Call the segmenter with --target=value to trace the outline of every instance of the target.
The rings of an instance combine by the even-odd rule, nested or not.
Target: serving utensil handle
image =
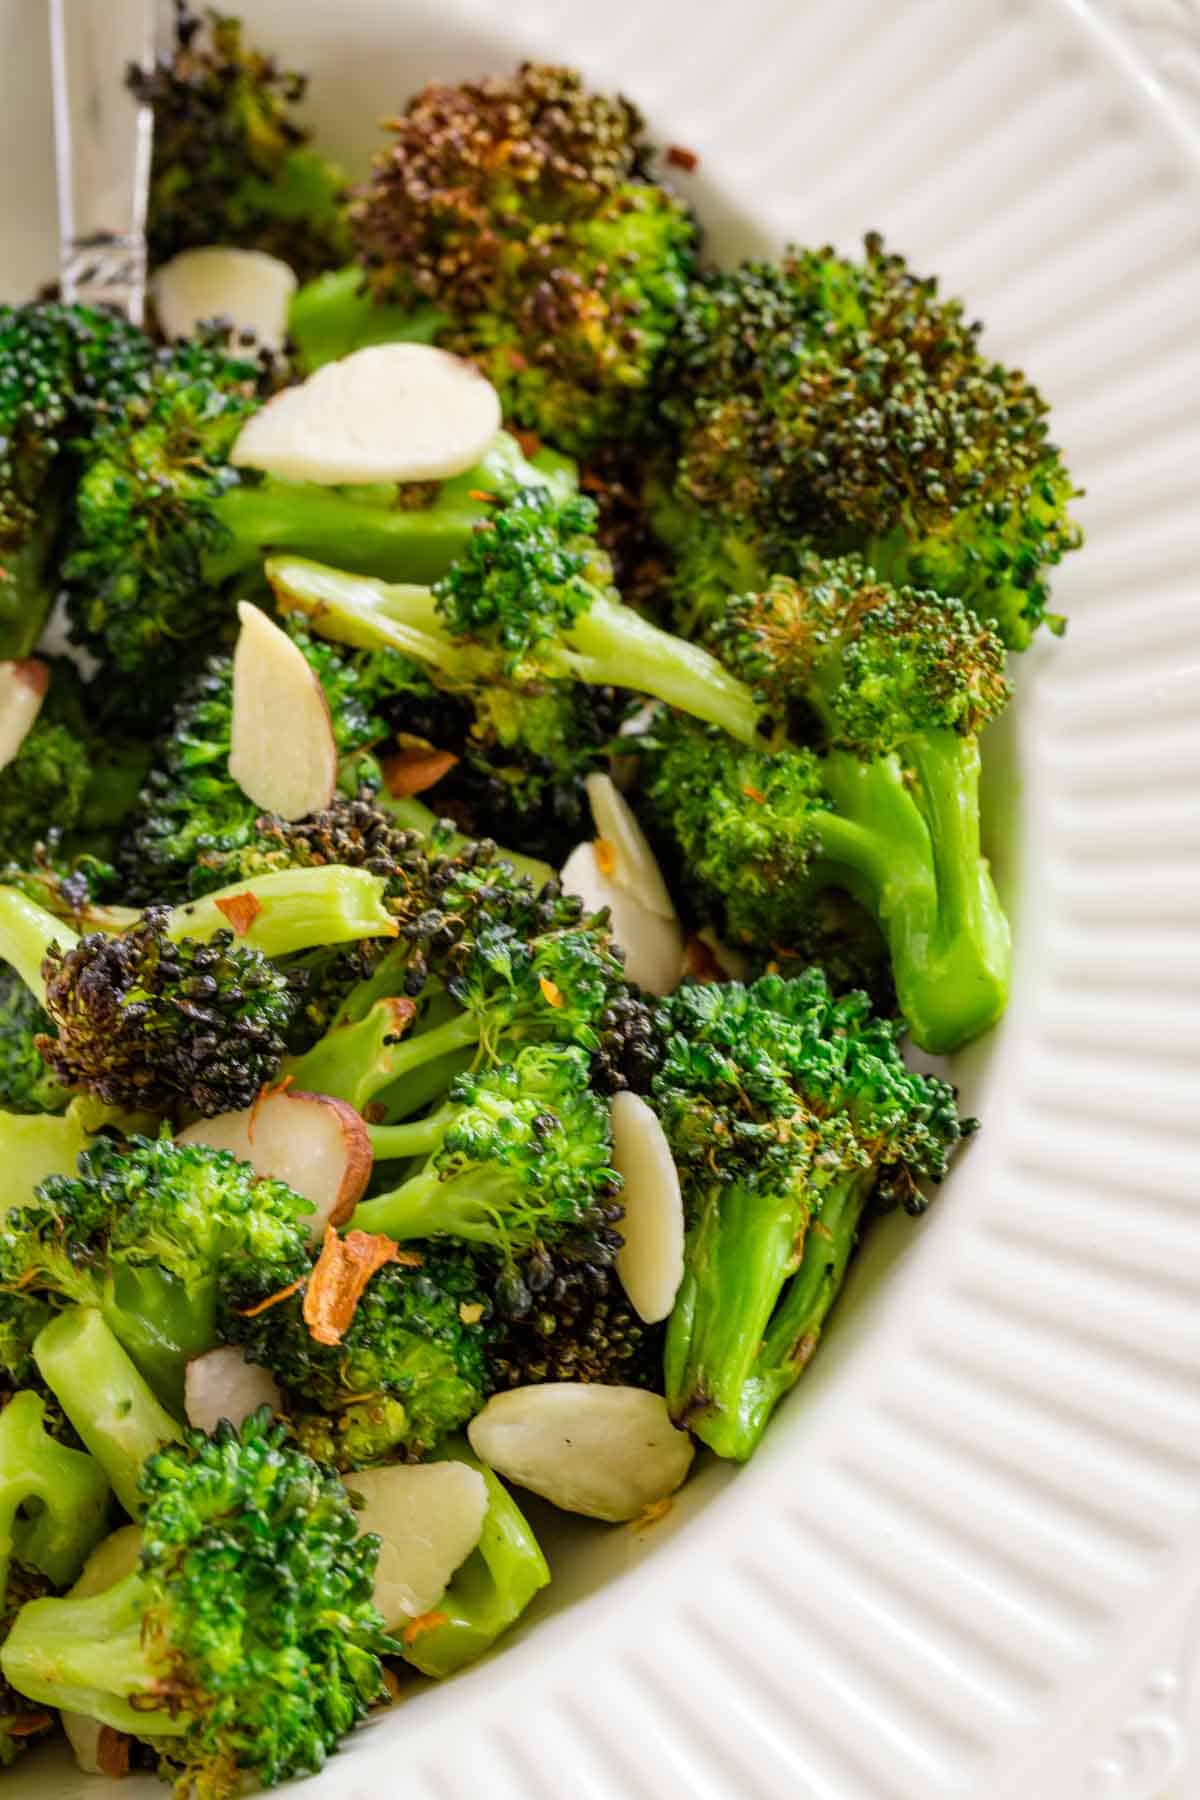
[[[49,13],[60,245],[60,281],[63,300],[118,310],[136,324],[142,323],[146,280],[145,224],[151,148],[150,109],[135,102],[124,81],[129,63],[147,64],[154,46],[155,0],[49,0]]]

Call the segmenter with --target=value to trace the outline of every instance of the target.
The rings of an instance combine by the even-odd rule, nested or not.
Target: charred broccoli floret
[[[38,303],[21,306],[0,306],[0,657],[26,657],[39,637],[57,586],[57,554],[75,474],[73,448],[111,408],[124,406],[150,354],[149,340],[117,318],[74,306]]]
[[[626,1298],[609,1260],[610,1254],[603,1232],[598,1235],[573,1234],[550,1247],[540,1242],[510,1263],[498,1265],[493,1278],[494,1304],[487,1359],[491,1387],[501,1389],[549,1381],[575,1381],[649,1387],[661,1391],[663,1330],[643,1323]]]
[[[572,1043],[523,1046],[510,1060],[465,1073],[452,1082],[446,1104],[421,1121],[374,1129],[374,1154],[382,1160],[426,1156],[422,1167],[396,1188],[360,1203],[352,1224],[399,1241],[445,1236],[496,1248],[507,1257],[564,1234],[588,1230],[599,1253],[619,1249],[620,1179],[613,1170],[610,1107],[591,1090],[587,1053]]]
[[[669,537],[681,543],[680,599],[688,619],[712,617],[725,591],[759,581],[768,569],[788,571],[788,548],[808,543],[830,553],[860,550],[883,578],[962,598],[1014,648],[1024,649],[1040,623],[1059,631],[1063,622],[1048,611],[1047,572],[1081,540],[1067,509],[1078,491],[1048,435],[1046,403],[1023,373],[987,359],[960,302],[940,298],[935,281],[918,277],[869,234],[861,263],[840,258],[830,249],[791,252],[780,264],[753,263],[694,282],[679,328],[670,338],[661,369],[662,408],[675,427],[678,461],[672,482],[675,507],[660,510]]]
[[[50,1304],[96,1306],[158,1394],[171,1405],[181,1405],[184,1362],[216,1345],[217,1290],[234,1273],[261,1298],[307,1274],[311,1205],[281,1182],[257,1177],[250,1165],[203,1145],[134,1136],[121,1145],[101,1136],[80,1156],[77,1174],[47,1176],[27,1202],[11,1207],[0,1231],[0,1278],[10,1291],[45,1298]]]
[[[164,1772],[183,1789],[226,1800],[256,1783],[268,1785],[319,1769],[344,1735],[385,1695],[379,1653],[393,1648],[371,1599],[379,1539],[358,1534],[351,1499],[337,1478],[285,1444],[286,1429],[262,1410],[236,1431],[223,1422],[211,1438],[197,1432],[150,1458],[142,1474],[143,1538],[137,1570],[96,1596],[37,1599],[22,1609],[0,1654],[4,1677],[34,1703],[80,1711],[153,1744]]]
[[[822,971],[813,969],[792,980],[768,976],[748,987],[738,983],[685,986],[657,1008],[665,1055],[651,1092],[682,1178],[688,1227],[684,1280],[666,1332],[666,1392],[672,1415],[722,1455],[742,1459],[752,1454],[774,1407],[809,1362],[845,1275],[868,1198],[918,1211],[926,1204],[917,1181],[941,1179],[952,1148],[970,1125],[958,1119],[952,1090],[942,1080],[908,1071],[898,1051],[898,1027],[873,1017],[863,994],[832,1000]]]
[[[405,1456],[418,1459],[480,1409],[484,1396],[485,1303],[471,1259],[453,1246],[424,1245],[379,1268],[370,1278],[339,1343],[318,1343],[305,1322],[301,1295],[296,1293],[260,1310],[255,1304],[260,1292],[231,1265],[222,1293],[222,1334],[241,1346],[247,1358],[268,1368],[287,1392],[286,1407],[297,1443],[317,1459],[346,1469]]]
[[[202,14],[176,0],[174,43],[149,70],[131,67],[128,82],[135,96],[153,112],[153,155],[147,231],[151,261],[160,264],[184,249],[215,244],[243,245],[281,257],[303,278],[343,261],[349,245],[344,214],[345,185],[340,171],[311,148],[309,131],[298,121],[297,109],[305,94],[306,77],[280,69],[274,58],[246,45],[240,20],[211,9]]]
[[[445,316],[437,340],[476,360],[498,389],[508,417],[574,453],[646,425],[653,367],[677,323],[696,246],[695,223],[676,197],[646,175],[650,156],[640,115],[626,99],[590,93],[571,69],[525,63],[513,76],[425,87],[390,125],[394,138],[376,157],[373,178],[351,205],[354,235],[366,281],[379,299],[426,314],[431,306]]]

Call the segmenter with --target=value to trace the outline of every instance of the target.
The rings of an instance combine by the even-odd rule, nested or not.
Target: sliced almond
[[[676,919],[676,910],[650,845],[630,805],[608,774],[596,771],[587,778],[586,786],[597,835],[612,849],[611,879],[649,911],[665,919]]]
[[[202,322],[226,318],[237,331],[250,331],[263,349],[281,351],[287,334],[289,302],[297,287],[296,275],[286,263],[261,251],[223,246],[208,246],[182,251],[158,270],[153,281],[154,306],[162,333],[170,342],[191,337]]]
[[[586,1383],[548,1383],[509,1390],[494,1396],[470,1424],[467,1435],[476,1454],[499,1474],[568,1511],[612,1522],[635,1519],[647,1508],[675,1491],[685,1479],[695,1451],[691,1438],[671,1423],[664,1398],[641,1389]]]
[[[469,362],[426,344],[394,343],[365,348],[317,370],[302,383],[277,393],[243,426],[229,459],[235,466],[254,467],[287,479],[327,484],[440,480],[462,473],[478,461],[501,427],[501,409],[496,391]]]
[[[488,1506],[487,1486],[481,1474],[463,1462],[448,1461],[413,1465],[398,1465],[360,1471],[345,1478],[349,1491],[366,1502],[358,1513],[359,1530],[379,1535],[381,1547],[376,1573],[374,1599],[390,1632],[433,1610],[459,1566],[478,1544]]]
[[[249,1362],[237,1346],[223,1345],[189,1361],[185,1370],[185,1408],[188,1424],[210,1434],[221,1419],[228,1419],[236,1428],[263,1403],[277,1411],[281,1406],[282,1397],[273,1376],[262,1366]]]
[[[179,1141],[198,1143],[225,1150],[251,1164],[259,1175],[281,1180],[314,1204],[310,1232],[314,1242],[322,1241],[327,1224],[340,1225],[349,1218],[368,1184],[374,1157],[367,1127],[353,1105],[333,1097],[279,1088],[265,1092],[251,1107],[195,1122],[179,1134]]]
[[[36,720],[49,684],[49,670],[45,662],[38,659],[0,661],[0,770],[9,765],[16,757],[25,739]]]
[[[625,953],[627,976],[649,993],[660,997],[673,991],[681,979],[683,960],[683,934],[678,920],[652,912],[601,868],[596,844],[589,842],[577,845],[562,868],[560,879],[563,890],[580,898],[589,909],[610,908],[613,936]]]
[[[337,775],[337,750],[329,708],[318,678],[295,643],[258,608],[242,601],[237,608],[241,627],[233,659],[233,693],[229,774],[252,802],[292,821],[328,806],[334,795]]]
[[[625,1211],[620,1227],[624,1241],[616,1259],[617,1272],[629,1298],[640,1317],[648,1324],[664,1320],[670,1313],[684,1270],[684,1214],[678,1173],[659,1119],[643,1098],[625,1090],[614,1097],[612,1108],[613,1166],[623,1179],[621,1199]]]

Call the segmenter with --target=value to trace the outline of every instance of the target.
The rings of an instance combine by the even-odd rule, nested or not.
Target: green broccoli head
[[[861,263],[838,258],[831,249],[792,252],[779,264],[752,263],[696,281],[662,368],[663,407],[678,433],[677,495],[687,506],[710,510],[730,528],[769,539],[775,569],[788,543],[809,542],[828,552],[859,548],[884,579],[961,597],[1014,648],[1024,648],[1041,622],[1062,629],[1048,609],[1047,571],[1081,540],[1067,510],[1077,491],[1048,435],[1046,402],[1022,373],[991,361],[980,351],[980,327],[870,234]]]
[[[694,223],[677,198],[645,176],[649,153],[638,111],[625,99],[590,93],[570,69],[526,63],[511,77],[425,87],[391,125],[393,139],[376,158],[372,181],[351,207],[355,240],[367,280],[380,298],[435,305],[449,320],[439,340],[477,360],[502,393],[506,415],[572,453],[628,432],[632,418],[645,420],[652,370],[678,318],[697,244]]]
[[[81,1087],[113,1105],[173,1114],[186,1105],[207,1116],[249,1105],[262,1085],[276,1075],[298,999],[292,982],[263,953],[237,944],[232,931],[218,930],[208,942],[168,938],[169,911],[150,907],[137,922],[119,934],[89,933],[65,951],[53,944],[43,964],[46,1009],[58,1035],[40,1038],[37,1045],[53,1072],[67,1085]]]
[[[72,482],[67,448],[86,435],[114,409],[120,410],[128,401],[152,352],[148,339],[116,317],[58,303],[37,303],[21,306],[0,306],[0,657],[17,658],[27,655],[38,639],[57,586],[55,563],[60,532]]]
[[[281,257],[304,279],[343,261],[349,247],[343,213],[345,186],[341,172],[309,147],[309,133],[296,116],[306,85],[305,77],[279,69],[274,58],[244,44],[241,21],[210,9],[203,15],[177,0],[174,45],[148,70],[131,67],[128,83],[137,98],[153,110],[154,144],[147,231],[151,261],[160,264],[184,249],[215,244],[243,245]]]
[[[80,1156],[77,1174],[48,1176],[28,1203],[11,1208],[0,1235],[0,1276],[10,1293],[54,1305],[100,1305],[111,1328],[159,1394],[176,1405],[182,1399],[183,1362],[216,1344],[217,1287],[235,1270],[244,1287],[262,1298],[308,1273],[310,1204],[281,1182],[258,1177],[250,1165],[202,1145],[134,1136],[121,1144],[102,1135]],[[13,1322],[14,1335],[37,1327],[18,1316]]]
[[[116,1728],[150,1740],[177,1785],[215,1800],[230,1800],[248,1784],[268,1785],[318,1770],[343,1737],[385,1693],[379,1654],[393,1648],[371,1599],[379,1539],[358,1534],[351,1501],[340,1480],[286,1444],[286,1429],[262,1409],[237,1431],[223,1422],[210,1438],[196,1432],[148,1459],[141,1478],[143,1543],[137,1571],[95,1596],[41,1599],[23,1608],[0,1655],[0,1665],[10,1685],[36,1703],[82,1711]]]
[[[52,1032],[51,1023],[43,1008],[14,970],[0,964],[0,1107],[19,1114],[60,1112],[69,1096],[37,1047],[39,1038]]]
[[[222,1292],[222,1330],[254,1362],[269,1369],[287,1392],[286,1409],[299,1443],[318,1459],[346,1469],[403,1455],[418,1459],[480,1409],[485,1393],[484,1351],[487,1304],[472,1261],[460,1246],[425,1244],[378,1269],[370,1279],[339,1344],[317,1343],[305,1322],[300,1294],[290,1295],[259,1311],[254,1305],[254,1289],[231,1264]]]
[[[63,724],[39,716],[31,728],[14,760],[6,766],[0,794],[0,862],[29,862],[35,845],[46,839],[52,825],[57,833],[66,833],[78,822],[92,775],[91,755],[88,744]]]
[[[888,755],[920,734],[947,731],[970,737],[998,715],[1009,699],[1003,644],[990,628],[981,624],[958,600],[883,583],[856,557],[828,562],[814,556],[804,559],[799,577],[775,576],[762,591],[732,598],[713,634],[729,664],[754,686],[764,704],[784,719],[796,705],[816,713],[828,743],[868,756]]]

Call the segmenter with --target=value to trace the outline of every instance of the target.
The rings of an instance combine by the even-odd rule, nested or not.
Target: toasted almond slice
[[[0,770],[15,760],[25,739],[36,720],[49,684],[49,668],[40,659],[29,659],[0,661]]]
[[[614,939],[625,951],[627,976],[650,993],[659,996],[672,992],[681,979],[683,963],[683,934],[678,920],[653,913],[602,869],[594,842],[577,845],[562,868],[560,879],[564,890],[579,897],[589,909],[610,908]]]
[[[221,1419],[228,1419],[236,1428],[261,1405],[266,1404],[276,1411],[282,1404],[280,1391],[271,1373],[261,1366],[248,1361],[239,1347],[223,1345],[189,1361],[185,1370],[185,1408],[188,1424],[210,1434]]]
[[[624,1241],[616,1259],[617,1272],[629,1298],[641,1318],[649,1324],[663,1320],[670,1313],[684,1270],[684,1215],[678,1173],[659,1119],[643,1098],[625,1090],[614,1097],[612,1108],[613,1166],[623,1179],[622,1201],[625,1213],[620,1226]]]
[[[287,332],[289,302],[297,287],[296,275],[286,263],[261,251],[223,246],[206,246],[183,251],[160,268],[153,278],[153,293],[158,322],[166,339],[173,341],[192,337],[201,323],[219,318],[228,319],[237,331],[251,331],[262,348],[274,351],[282,350]]]
[[[574,1382],[532,1385],[495,1395],[469,1425],[468,1436],[476,1455],[504,1477],[535,1492],[562,1509],[613,1522],[633,1519],[681,1486],[695,1453],[691,1438],[671,1423],[664,1398],[641,1389]]]
[[[399,1465],[359,1471],[346,1477],[347,1489],[366,1503],[358,1513],[359,1530],[378,1534],[382,1543],[376,1572],[374,1599],[389,1632],[429,1613],[440,1599],[456,1570],[479,1543],[488,1504],[487,1486],[481,1474],[463,1462],[443,1461],[413,1465]]]
[[[337,750],[329,708],[318,678],[295,643],[258,608],[242,601],[237,608],[241,627],[234,655],[231,747],[228,762],[230,776],[256,805],[292,821],[330,805],[337,782]]]
[[[676,919],[676,910],[648,841],[630,805],[608,774],[596,771],[587,778],[586,786],[597,835],[613,847],[611,878],[649,911],[665,919]]]
[[[373,1161],[369,1132],[358,1112],[349,1103],[329,1096],[281,1089],[267,1090],[251,1107],[198,1121],[179,1134],[179,1140],[227,1150],[241,1160],[251,1163],[258,1174],[283,1181],[314,1204],[310,1232],[314,1242],[322,1241],[327,1224],[340,1225],[349,1218],[367,1186]]]
[[[229,459],[236,466],[255,467],[284,478],[326,484],[441,480],[465,471],[477,462],[501,426],[501,409],[496,391],[469,362],[426,344],[396,343],[369,347],[319,369],[302,383],[277,393],[243,426]]]

